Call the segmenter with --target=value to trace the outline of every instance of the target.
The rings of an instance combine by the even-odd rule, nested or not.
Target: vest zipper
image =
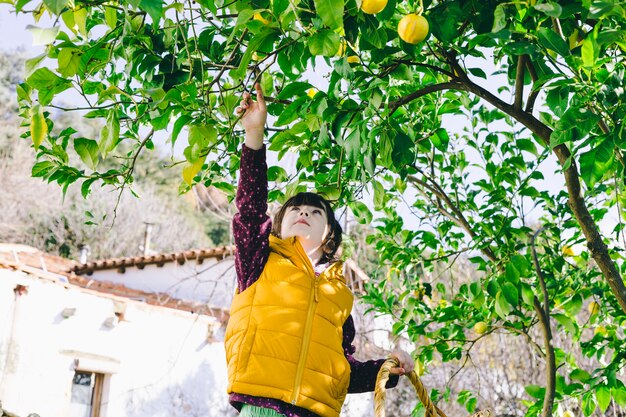
[[[310,293],[309,304],[303,337],[303,347],[298,362],[294,384],[294,388],[292,397],[291,404],[295,405],[300,392],[305,365],[310,343],[314,313],[318,300],[318,288],[319,277],[315,276],[314,270],[308,257],[302,248],[298,241],[294,243],[301,256],[303,255],[303,260],[310,274],[313,278],[313,287]]]

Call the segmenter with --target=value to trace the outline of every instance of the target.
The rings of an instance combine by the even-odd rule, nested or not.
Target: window
[[[85,371],[76,371],[73,378],[72,385],[70,409],[69,417],[99,417],[100,413],[100,408],[102,397],[104,374]]]

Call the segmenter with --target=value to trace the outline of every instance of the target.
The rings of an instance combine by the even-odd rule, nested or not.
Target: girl
[[[225,341],[229,380],[228,389],[231,404],[247,417],[339,417],[346,393],[373,391],[377,373],[384,359],[359,362],[352,356],[356,349],[352,345],[355,333],[351,312],[353,296],[345,284],[342,264],[334,257],[342,239],[342,230],[328,201],[315,193],[301,193],[288,200],[277,213],[273,224],[267,213],[267,169],[263,140],[267,111],[261,88],[256,84],[257,102],[252,101],[249,93],[245,93],[237,113],[243,114],[241,121],[245,131],[245,140],[241,155],[240,176],[236,199],[238,211],[233,220],[233,230],[236,247],[236,266],[238,289],[232,303]],[[399,376],[413,370],[413,361],[407,353],[400,351],[391,354],[400,361],[400,367],[392,369],[388,387],[396,386]]]

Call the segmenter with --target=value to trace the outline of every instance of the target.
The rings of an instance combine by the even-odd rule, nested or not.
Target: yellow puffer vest
[[[225,342],[229,379],[228,392],[276,399],[304,408],[324,417],[338,417],[347,392],[350,378],[350,366],[345,357],[342,346],[343,333],[342,328],[352,309],[353,295],[345,284],[341,262],[334,263],[316,278],[308,257],[295,237],[283,240],[270,236],[270,256],[259,279],[242,293],[236,294],[231,305],[230,316],[226,331]]]

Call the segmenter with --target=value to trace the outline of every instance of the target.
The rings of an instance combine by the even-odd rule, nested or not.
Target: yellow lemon
[[[602,336],[606,336],[607,334],[607,329],[605,326],[601,325],[600,325],[596,327],[594,331],[594,334],[599,334]]]
[[[344,56],[347,48],[347,42],[344,40],[343,39],[340,43],[339,47],[335,55],[338,56]]]
[[[401,19],[398,25],[398,33],[401,39],[410,44],[416,44],[424,40],[428,36],[429,30],[429,25],[427,20],[423,16],[415,14],[408,14]]]
[[[314,88],[311,88],[307,90],[307,94],[310,98],[314,98],[318,91],[318,90]]]
[[[261,22],[266,25],[270,23],[270,21],[264,18],[261,14],[262,13],[256,13],[253,15],[253,19]]]
[[[361,6],[362,11],[367,14],[375,14],[381,12],[386,6],[389,0],[363,0]]]
[[[600,311],[600,306],[594,301],[593,301],[587,306],[588,311],[591,315],[595,315],[599,313]]]
[[[564,246],[562,250],[562,254],[565,256],[575,256],[575,253],[571,247],[572,246]]]
[[[488,330],[488,326],[485,322],[481,321],[475,324],[473,328],[474,328],[474,331],[478,334],[483,334]]]
[[[347,57],[347,62],[351,64],[361,63],[359,57],[355,55],[352,55]]]

